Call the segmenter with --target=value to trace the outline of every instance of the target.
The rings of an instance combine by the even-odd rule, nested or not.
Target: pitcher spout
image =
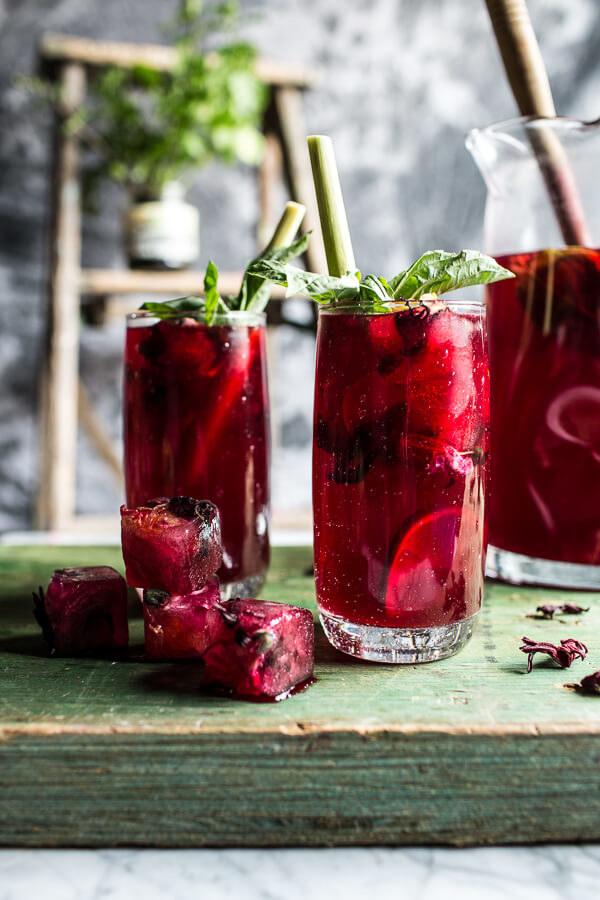
[[[588,246],[600,223],[600,207],[596,185],[597,160],[600,153],[600,120],[588,122],[570,118],[546,118],[533,116],[516,118],[473,130],[467,135],[466,145],[480,171],[488,189],[488,201],[486,211],[486,237],[495,246],[499,243],[504,246],[506,238],[519,220],[522,239],[534,249],[550,246],[573,245]],[[513,219],[512,227],[507,221]]]

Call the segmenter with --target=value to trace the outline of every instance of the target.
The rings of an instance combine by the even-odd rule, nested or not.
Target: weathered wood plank
[[[82,65],[70,62],[62,67],[59,78],[62,94],[55,127],[55,150],[51,237],[51,264],[48,307],[48,328],[44,360],[42,365],[40,425],[41,465],[37,517],[40,528],[61,528],[75,509],[75,479],[77,419],[79,339],[79,278],[81,239],[79,167],[79,141],[76,134],[63,134],[64,120],[82,103],[85,93],[86,75]]]
[[[203,293],[204,271],[155,271],[133,270],[84,269],[80,272],[79,289],[82,295],[168,294],[175,296],[183,296]],[[237,293],[242,279],[242,272],[219,272],[219,287],[223,294]],[[284,297],[285,290],[274,285],[271,297],[280,299]]]
[[[82,269],[80,276],[80,291],[82,295],[113,295],[155,293],[173,294],[177,296],[203,293],[204,271],[159,271],[96,269]],[[220,286],[224,293],[237,292],[242,276],[242,272],[222,272],[220,276]]]
[[[167,71],[174,67],[176,56],[173,47],[164,45],[103,41],[65,34],[49,32],[41,36],[39,47],[39,55],[46,63],[70,61],[97,67],[114,65],[127,68],[142,64],[160,71]],[[319,79],[319,72],[312,66],[258,58],[255,64],[255,72],[266,84],[307,88],[315,84]]]
[[[373,737],[343,732],[316,736],[228,736],[78,735],[15,737],[0,744],[0,844],[36,846],[70,845],[75,846],[307,846],[361,844],[473,844],[592,839],[600,837],[599,813],[600,769],[586,764],[598,758],[598,741],[590,736],[541,738],[518,736],[498,740],[435,734],[412,736],[381,733]]]
[[[276,210],[281,190],[283,172],[282,151],[278,136],[265,126],[265,143],[263,156],[259,166],[258,177],[259,211],[259,220],[257,230],[258,243],[260,247],[267,246],[271,238],[280,215],[280,210]]]
[[[199,692],[197,666],[46,658],[30,611],[29,589],[46,581],[56,565],[106,562],[120,567],[119,548],[8,548],[0,549],[0,842],[11,844],[214,846],[440,843],[463,844],[552,840],[600,839],[600,700],[564,687],[600,666],[600,594],[586,594],[587,615],[550,622],[528,617],[542,601],[582,597],[572,593],[489,584],[481,627],[469,646],[455,658],[426,666],[398,667],[362,663],[336,653],[318,632],[315,686],[281,704],[248,704]],[[306,572],[311,557],[308,549],[277,549],[264,596],[314,608],[314,584]],[[539,662],[530,676],[518,647],[522,634],[554,641],[571,635],[589,643],[589,658],[566,671]],[[142,627],[137,606],[132,606],[132,655],[141,652]]]

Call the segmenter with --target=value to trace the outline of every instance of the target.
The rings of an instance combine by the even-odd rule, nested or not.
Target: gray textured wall
[[[257,4],[262,18],[246,30],[266,56],[318,64],[325,76],[322,85],[305,99],[308,132],[328,132],[334,139],[358,261],[361,268],[390,275],[428,247],[480,246],[484,188],[462,142],[467,129],[515,114],[500,66],[482,0],[264,0]],[[160,42],[160,25],[174,10],[176,0],[0,0],[0,529],[28,527],[36,485],[36,431],[35,400],[42,327],[49,162],[49,114],[32,110],[11,81],[15,72],[34,68],[36,38],[47,29],[100,38]],[[551,78],[557,107],[562,114],[592,118],[600,114],[600,9],[597,0],[530,0],[530,8]],[[303,506],[309,499],[309,464],[311,343],[286,328],[278,343],[273,392],[282,447],[275,461],[275,501],[279,507]],[[246,170],[217,168],[201,174],[192,195],[202,209],[202,258],[211,256],[225,267],[241,266],[253,251],[257,197],[253,174]],[[106,329],[85,328],[82,341],[82,373],[115,440],[119,439],[119,389],[122,328],[117,322]],[[119,193],[109,189],[101,216],[85,224],[84,263],[94,265],[121,266]],[[79,510],[100,513],[113,510],[121,497],[83,436],[78,463]],[[289,402],[291,382],[307,386]]]

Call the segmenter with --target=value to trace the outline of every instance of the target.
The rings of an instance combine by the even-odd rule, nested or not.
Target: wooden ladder
[[[68,35],[47,34],[42,37],[39,49],[41,70],[60,85],[61,105],[55,118],[53,186],[50,232],[47,329],[40,390],[40,477],[36,523],[42,529],[65,531],[87,526],[91,530],[104,523],[95,518],[76,515],[76,448],[79,423],[84,427],[99,453],[118,479],[122,479],[121,461],[97,418],[79,375],[80,310],[82,297],[111,298],[111,313],[122,315],[134,308],[126,296],[142,293],[178,296],[203,292],[203,271],[163,272],[123,270],[81,269],[80,138],[63,130],[64,120],[85,101],[88,71],[93,67],[146,65],[167,72],[176,61],[173,47],[97,41]],[[275,223],[278,211],[275,207],[278,184],[285,183],[291,196],[308,207],[303,229],[319,232],[309,159],[306,148],[302,93],[316,82],[317,74],[313,68],[257,59],[256,73],[270,87],[271,98],[264,117],[265,153],[258,170],[259,186],[258,240],[264,242]],[[314,271],[327,271],[321,241],[315,239],[307,252],[307,266]],[[224,272],[219,279],[223,292],[236,293],[239,287],[241,272]],[[274,296],[282,297],[281,291],[274,291]]]

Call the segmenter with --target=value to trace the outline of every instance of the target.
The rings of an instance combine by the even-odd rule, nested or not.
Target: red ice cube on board
[[[86,566],[56,569],[45,594],[40,588],[40,596],[34,595],[36,604],[35,614],[52,652],[62,656],[87,654],[100,651],[123,650],[128,645],[127,589],[125,581],[116,570],[107,566]]]
[[[170,596],[162,592],[144,591],[144,614],[147,658],[156,659],[184,659],[201,658],[204,663],[204,683],[229,689],[242,696],[279,698],[312,676],[314,661],[314,625],[312,615],[308,610],[279,603],[252,599],[219,603],[217,582],[211,580],[202,591],[193,592],[185,596]]]
[[[240,695],[281,699],[295,687],[312,678],[314,663],[314,624],[311,612],[305,609],[280,603],[253,599],[239,599],[214,607],[221,620],[215,640],[210,643],[203,655],[206,681],[232,690]]]
[[[150,659],[162,659],[166,660],[191,659],[202,655],[212,637],[209,611],[220,602],[219,584],[217,578],[211,578],[203,588],[185,595],[171,595],[161,590],[144,590],[143,607],[146,657]],[[222,618],[218,616],[214,619],[219,626]]]
[[[134,587],[159,589],[171,594],[184,595],[202,588],[209,577],[217,572],[222,559],[220,519],[218,509],[210,502],[187,497],[177,497],[169,499],[161,498],[132,509],[121,506],[122,547],[127,583]]]

